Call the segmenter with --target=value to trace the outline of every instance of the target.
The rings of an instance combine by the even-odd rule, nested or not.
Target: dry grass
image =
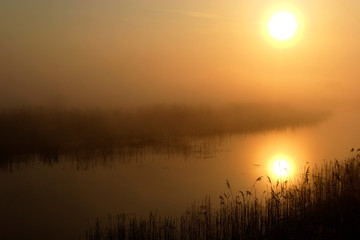
[[[360,148],[356,152],[353,148],[348,159],[342,162],[337,161],[325,163],[321,166],[313,169],[306,165],[302,178],[290,185],[286,179],[274,182],[267,176],[259,177],[250,191],[234,193],[228,181],[226,183],[228,192],[219,197],[219,204],[215,209],[208,197],[202,203],[191,205],[181,217],[163,217],[151,213],[148,218],[139,218],[122,214],[104,223],[98,219],[94,224],[90,224],[86,231],[85,239],[196,239],[327,239],[359,239],[360,235],[359,223],[360,207],[360,154]],[[267,184],[267,190],[259,194],[256,190],[256,184]]]

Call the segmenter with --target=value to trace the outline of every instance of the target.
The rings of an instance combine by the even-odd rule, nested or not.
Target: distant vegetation
[[[189,207],[181,217],[163,217],[156,214],[151,214],[146,218],[140,218],[123,214],[110,218],[104,222],[98,219],[95,223],[89,225],[84,236],[86,240],[115,239],[179,239],[213,240],[248,239],[360,239],[360,154],[360,149],[356,151],[352,149],[350,158],[340,163],[338,161],[327,163],[313,170],[306,166],[303,176],[298,182],[290,184],[286,179],[273,182],[268,176],[259,177],[250,192],[234,192],[227,181],[228,193],[221,195],[215,209],[208,198],[200,204],[195,204]],[[263,192],[256,192],[256,184],[267,184],[267,190]]]
[[[326,118],[330,114],[326,112],[301,110],[288,107],[259,104],[235,104],[217,108],[203,107],[194,107],[179,105],[166,106],[162,105],[141,108],[134,110],[81,110],[59,109],[25,108],[13,110],[0,110],[0,165],[6,165],[16,160],[23,159],[27,160],[35,157],[51,161],[55,160],[64,155],[81,155],[86,157],[92,154],[107,155],[115,152],[125,157],[129,155],[138,153],[142,149],[146,148],[158,151],[178,152],[184,154],[191,154],[193,146],[205,139],[228,136],[234,134],[256,133],[262,131],[277,129],[294,128],[301,126],[314,124]]]

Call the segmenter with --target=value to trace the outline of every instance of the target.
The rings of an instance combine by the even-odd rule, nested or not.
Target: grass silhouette
[[[88,240],[109,239],[224,239],[359,239],[360,235],[359,221],[360,211],[360,148],[356,152],[353,148],[348,159],[341,162],[337,161],[327,162],[320,166],[312,169],[307,164],[301,178],[291,184],[285,179],[277,179],[273,180],[267,176],[261,176],[256,180],[252,189],[245,192],[240,191],[236,193],[231,188],[230,183],[226,180],[227,192],[219,196],[219,202],[215,208],[210,198],[206,198],[202,203],[194,204],[188,207],[181,217],[165,217],[152,213],[146,218],[141,218],[131,215],[122,214],[103,222],[98,218],[94,224],[89,224],[83,237]],[[267,190],[259,194],[256,187],[261,182],[267,186]]]

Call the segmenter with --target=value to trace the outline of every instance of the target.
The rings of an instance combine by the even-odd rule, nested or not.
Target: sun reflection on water
[[[273,170],[277,176],[285,177],[289,174],[290,168],[290,166],[288,162],[284,160],[280,159],[281,160],[276,161],[274,165],[273,166]]]
[[[294,172],[294,164],[292,158],[288,156],[284,155],[277,155],[273,157],[272,158],[269,163],[269,168],[271,169],[270,174],[272,177],[273,178],[277,179],[282,178],[291,178]]]

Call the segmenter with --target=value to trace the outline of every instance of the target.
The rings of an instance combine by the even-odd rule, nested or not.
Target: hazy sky
[[[295,1],[249,0],[183,0],[179,1],[157,0],[106,0],[1,0],[0,8],[0,106],[23,104],[63,104],[71,106],[111,106],[166,102],[194,103],[198,102],[269,101],[314,99],[324,101],[330,99],[358,99],[360,86],[360,13],[360,2],[356,0],[343,1],[327,0],[301,0]],[[299,30],[292,44],[278,44],[266,33],[266,23],[273,12],[285,3],[288,10],[293,11],[298,20]]]

